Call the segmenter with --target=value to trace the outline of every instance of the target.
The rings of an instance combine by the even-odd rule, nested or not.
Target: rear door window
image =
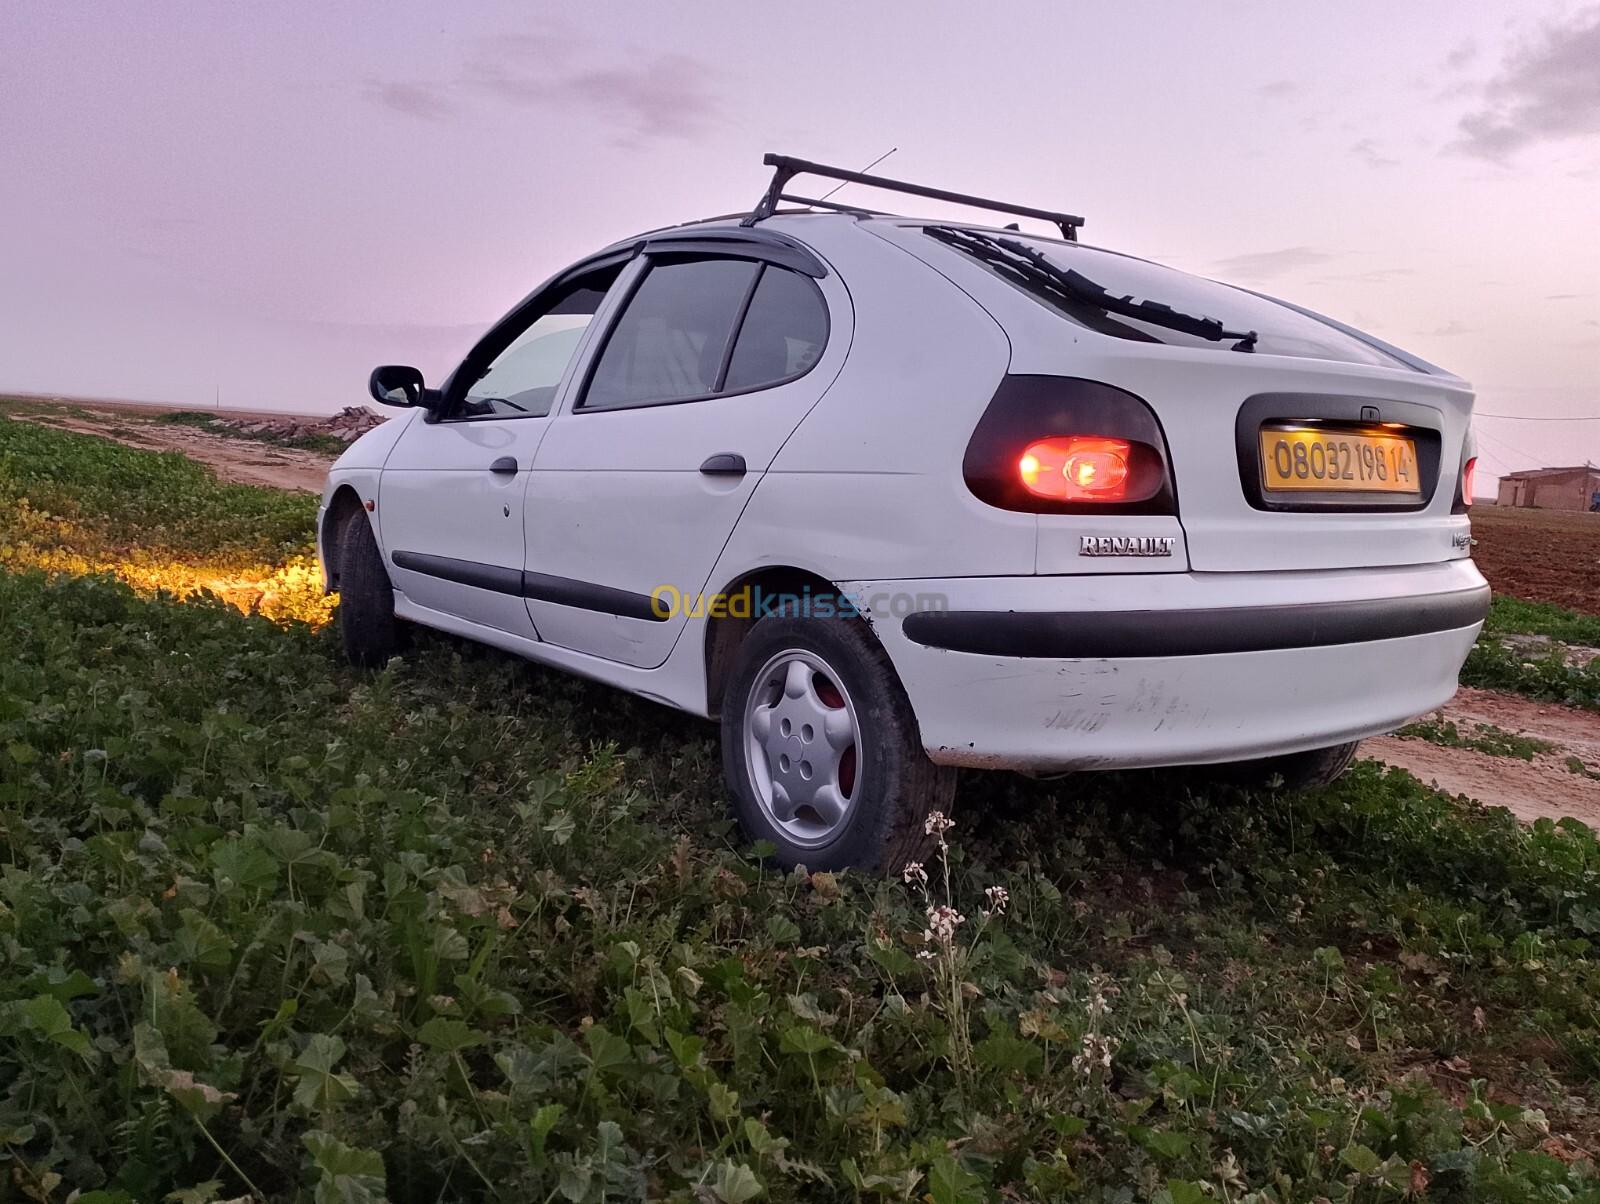
[[[612,331],[592,375],[581,409],[596,410],[679,401],[715,394],[739,319],[762,265],[750,260],[715,258],[652,264]]]
[[[804,376],[819,360],[828,336],[828,313],[821,292],[809,277],[773,264],[727,257],[659,261],[651,266],[616,323],[598,359],[579,410],[613,409],[691,400],[770,387]]]

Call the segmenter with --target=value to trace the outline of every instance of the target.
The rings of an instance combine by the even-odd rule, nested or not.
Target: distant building
[[[1500,477],[1497,505],[1504,506],[1587,511],[1600,509],[1600,467],[1586,464],[1572,467],[1552,467],[1514,472]]]

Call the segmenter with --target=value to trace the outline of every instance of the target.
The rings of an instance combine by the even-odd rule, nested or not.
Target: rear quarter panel
[[[841,274],[855,313],[855,330],[847,359],[837,378],[776,456],[757,488],[719,564],[717,580],[725,581],[764,564],[793,564],[835,580],[953,575],[1025,574],[1033,572],[1037,517],[988,507],[967,491],[960,465],[971,432],[1007,369],[1011,346],[998,324],[968,296],[921,263],[849,222],[826,218],[785,229],[810,243]]]

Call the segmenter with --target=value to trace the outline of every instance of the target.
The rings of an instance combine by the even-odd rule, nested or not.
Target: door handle
[[[518,470],[518,465],[516,459],[510,456],[505,456],[494,460],[488,468],[491,473],[503,475],[514,475]]]
[[[721,453],[710,456],[702,463],[699,469],[701,473],[710,476],[744,476],[747,470],[746,462],[743,456],[735,453]]]

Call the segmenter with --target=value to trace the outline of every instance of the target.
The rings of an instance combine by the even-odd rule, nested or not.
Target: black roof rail
[[[1018,205],[829,166],[787,156],[767,153],[762,163],[775,169],[772,179],[763,197],[741,224],[748,227],[772,215],[781,201],[854,213],[869,213],[873,211],[788,194],[783,191],[793,177],[801,174],[818,176],[1013,215],[1041,219],[1055,224],[1067,241],[1077,241],[1077,231],[1086,221],[1081,216]]]

